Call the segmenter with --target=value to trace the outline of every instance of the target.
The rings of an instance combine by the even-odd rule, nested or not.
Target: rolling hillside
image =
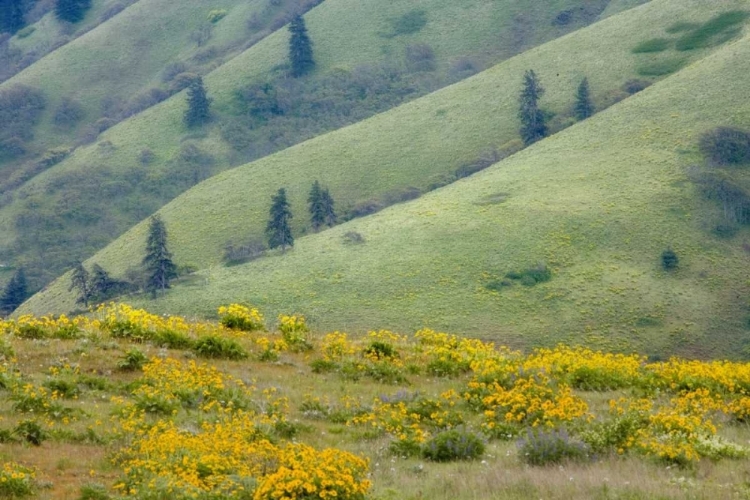
[[[177,262],[207,268],[148,307],[165,311],[207,315],[220,303],[245,299],[270,312],[295,310],[309,316],[317,328],[355,331],[372,326],[407,330],[425,325],[500,339],[515,345],[552,344],[560,341],[660,353],[739,355],[744,346],[747,284],[738,279],[748,258],[738,241],[718,240],[705,229],[716,207],[700,198],[686,176],[687,166],[700,161],[696,146],[698,135],[716,126],[749,124],[750,110],[740,84],[748,70],[749,38],[714,49],[637,54],[631,50],[648,39],[661,36],[677,22],[705,23],[720,11],[750,7],[745,1],[713,2],[657,0],[527,52],[466,81],[392,111],[210,179],[166,206],[161,212],[169,228]],[[677,59],[684,69],[630,98],[471,177],[409,202],[297,241],[293,251],[229,269],[217,266],[224,242],[238,233],[260,235],[264,226],[271,193],[283,185],[289,188],[298,232],[304,225],[304,198],[314,178],[329,186],[340,207],[359,199],[380,195],[398,185],[425,187],[437,176],[451,172],[489,147],[499,147],[516,136],[515,105],[523,70],[534,67],[548,89],[543,106],[559,113],[569,108],[576,85],[586,75],[600,104],[625,81],[658,64],[673,68]],[[145,227],[142,223],[91,260],[120,273],[139,262]],[[60,312],[75,308],[64,277],[23,306],[21,312]],[[514,284],[498,291],[487,290],[488,283],[544,262],[553,270],[552,281],[531,287]],[[659,255],[670,245],[681,256],[680,270],[668,274],[659,269]],[[343,236],[351,230],[362,235],[365,244],[348,245]]]
[[[463,78],[487,66],[598,20],[609,9],[628,8],[633,2],[562,0],[551,2],[474,0],[460,3],[431,0],[415,8],[412,2],[391,2],[328,0],[305,15],[319,66],[314,75],[303,82],[289,82],[285,75],[287,32],[283,28],[233,58],[265,25],[253,15],[267,10],[266,3],[226,0],[211,5],[211,10],[226,10],[226,16],[211,26],[212,37],[199,48],[193,36],[205,26],[208,10],[201,2],[165,3],[161,0],[141,0],[102,25],[41,60],[0,87],[6,89],[20,83],[40,87],[48,103],[27,149],[38,157],[7,164],[0,212],[2,260],[29,268],[36,283],[46,283],[78,258],[86,257],[192,185],[220,171],[266,155],[319,134],[359,120]],[[103,115],[100,107],[125,102],[125,108],[160,99],[172,83],[164,83],[165,71],[173,77],[175,60],[182,71],[207,73],[206,82],[213,104],[213,123],[199,130],[187,130],[183,124],[184,94],[180,94],[96,135],[111,122],[98,122],[92,133],[91,122]],[[268,82],[290,95],[298,115],[267,123],[250,118],[244,102],[238,103],[238,91],[253,93],[252,85]],[[65,99],[79,104],[86,118],[63,130],[53,124],[53,113]],[[65,158],[66,151],[48,151],[51,147],[67,146],[81,137],[87,143]],[[296,102],[294,97],[315,95],[313,102]],[[347,92],[365,96],[352,105]],[[41,78],[54,72],[56,79]],[[296,2],[272,2],[282,6]]]

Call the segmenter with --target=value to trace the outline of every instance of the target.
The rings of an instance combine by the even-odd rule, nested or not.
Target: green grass
[[[706,3],[663,0],[627,12],[512,59],[469,80],[379,116],[213,178],[176,199],[162,210],[177,261],[205,268],[190,287],[179,287],[149,306],[163,311],[211,314],[217,304],[242,298],[272,313],[298,311],[308,315],[320,329],[359,330],[386,326],[404,331],[426,325],[501,339],[516,345],[576,341],[614,349],[648,348],[649,352],[737,353],[744,284],[733,279],[744,266],[743,250],[703,232],[698,219],[714,206],[699,200],[685,178],[684,167],[697,158],[679,151],[694,151],[696,138],[704,131],[723,123],[750,118],[739,82],[747,68],[748,41],[718,53],[581,124],[503,161],[500,165],[416,200],[297,241],[294,251],[226,269],[218,265],[224,241],[235,236],[262,234],[271,193],[283,185],[288,188],[298,235],[306,225],[304,212],[306,193],[314,178],[329,186],[339,208],[401,185],[426,186],[431,177],[453,170],[489,146],[502,144],[516,136],[515,99],[524,69],[535,68],[548,89],[543,106],[559,112],[570,107],[579,80],[587,75],[598,99],[631,77],[640,63],[630,48],[647,34],[704,7]],[[92,259],[118,274],[139,262],[146,229],[141,223]],[[486,279],[542,261],[553,269],[553,280],[533,287],[515,287],[497,294],[484,290]],[[74,308],[64,277],[21,309],[38,313]],[[685,264],[675,275],[659,271],[659,255],[670,245]],[[351,230],[362,234],[365,244],[345,245],[343,235]],[[664,325],[656,328],[638,326],[643,316],[658,318]],[[723,8],[736,8],[739,2],[721,2]],[[609,55],[608,65],[600,65],[601,53]],[[503,192],[504,202],[487,204]],[[698,106],[692,96],[697,93],[704,96]]]
[[[686,65],[688,61],[682,57],[671,57],[656,59],[652,61],[640,64],[637,69],[638,74],[642,76],[653,77],[658,77],[671,74],[679,70]]]
[[[76,259],[86,257],[179,194],[185,187],[174,180],[183,174],[175,160],[182,145],[188,142],[214,157],[210,174],[247,162],[221,138],[221,126],[238,112],[235,91],[249,84],[278,76],[286,59],[287,32],[283,28],[250,49],[226,61],[220,58],[207,65],[224,63],[205,77],[216,120],[202,131],[188,131],[183,127],[184,95],[179,95],[103,133],[92,145],[79,148],[72,156],[26,183],[22,195],[0,210],[3,231],[0,242],[12,260],[33,262],[32,282],[42,285]],[[427,13],[426,24],[414,33],[384,38],[395,22],[414,10],[413,2],[401,0],[384,5],[378,1],[328,0],[306,15],[318,66],[317,76],[356,71],[360,66],[390,62],[402,66],[406,46],[427,42],[435,52],[437,71],[447,74],[456,63],[470,58],[481,68],[592,22],[607,4],[606,0],[585,3],[587,16],[561,28],[550,22],[558,12],[580,6],[582,0],[554,0],[539,8],[537,2],[472,0],[458,4],[445,0],[431,0],[419,6]],[[226,46],[245,35],[245,21],[261,2],[240,3],[235,0],[222,0],[207,7],[202,2],[166,3],[162,0],[142,0],[113,19],[31,67],[12,81],[40,85],[50,94],[50,111],[63,96],[77,98],[87,106],[88,118],[95,117],[104,94],[129,95],[158,84],[158,72],[168,60],[189,58],[201,50],[189,41],[189,34],[204,20],[211,9],[226,8],[230,13],[216,25],[214,37],[209,45]],[[41,150],[72,137],[52,127],[49,112],[37,131],[35,146]],[[38,232],[15,228],[15,217],[22,213],[46,220],[49,224]],[[147,168],[137,162],[141,151],[150,148],[156,155]],[[47,228],[58,226],[63,218],[66,235]],[[297,142],[309,138],[302,122]],[[94,197],[91,203],[82,201],[84,192]],[[143,57],[141,47],[149,45],[149,57]],[[59,75],[55,80],[42,77],[48,74]],[[282,142],[275,147],[280,150],[288,143]],[[394,188],[409,187],[394,182]]]

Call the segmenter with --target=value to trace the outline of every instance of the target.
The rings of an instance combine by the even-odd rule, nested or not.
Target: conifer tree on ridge
[[[313,70],[315,66],[315,62],[313,56],[312,43],[308,34],[304,20],[301,15],[297,15],[292,20],[289,26],[289,30],[291,34],[289,42],[289,56],[291,67],[291,75],[296,78],[303,76]]]

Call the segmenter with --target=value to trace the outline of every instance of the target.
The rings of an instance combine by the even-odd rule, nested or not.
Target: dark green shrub
[[[41,425],[36,420],[24,420],[19,422],[14,429],[14,433],[25,441],[35,446],[40,446],[44,440],[48,439],[48,435]]]
[[[55,391],[60,397],[67,398],[72,398],[80,394],[80,390],[77,384],[77,382],[65,379],[60,378],[56,379],[52,379],[45,381],[42,385],[52,391]]]
[[[679,263],[679,259],[676,253],[672,249],[668,248],[662,252],[661,256],[661,260],[662,266],[664,270],[672,270],[678,267]]]
[[[739,230],[739,225],[731,223],[721,223],[716,225],[713,229],[713,233],[719,238],[726,239],[731,239],[736,235]]]
[[[583,461],[589,459],[590,453],[587,445],[581,442],[575,441],[563,430],[528,430],[525,436],[518,441],[519,456],[522,461],[530,465],[541,466],[561,463],[567,461]]]
[[[650,82],[645,80],[637,79],[631,79],[624,83],[621,89],[631,95],[633,95],[643,90],[652,84]]]
[[[242,347],[242,346],[233,340],[216,336],[204,336],[197,340],[194,345],[193,350],[198,356],[206,358],[216,358],[237,360],[247,358],[248,354]]]
[[[92,483],[88,483],[81,486],[80,495],[77,500],[109,500],[112,498],[109,494],[105,486],[100,484]]]
[[[422,30],[427,23],[427,15],[426,11],[419,9],[415,9],[391,21],[391,32],[385,35],[387,37],[392,37],[416,33]]]
[[[397,358],[399,355],[395,348],[390,343],[379,341],[373,341],[364,349],[364,353],[366,356],[380,360],[381,359]]]
[[[700,149],[709,162],[715,165],[741,165],[750,163],[750,133],[740,129],[727,127],[719,127],[702,135],[699,144]]]
[[[697,28],[685,32],[677,41],[675,46],[677,50],[684,51],[714,46],[726,42],[741,33],[742,25],[750,16],[750,12],[738,10],[721,13]]]
[[[177,331],[169,330],[164,330],[156,333],[153,337],[153,343],[158,346],[173,349],[188,349],[192,347],[194,342],[192,339],[185,334]]]
[[[126,352],[121,360],[117,365],[120,370],[127,371],[136,371],[142,369],[143,365],[148,362],[147,356],[140,350],[133,348]]]
[[[327,373],[336,370],[337,366],[333,361],[322,359],[316,359],[311,362],[310,365],[314,373]]]
[[[672,43],[669,39],[661,38],[655,38],[642,42],[632,49],[632,53],[648,53],[661,52],[668,49]]]
[[[505,287],[509,286],[507,280],[519,281],[522,285],[531,287],[537,284],[549,281],[552,277],[551,271],[544,263],[538,263],[540,264],[522,271],[511,271],[505,274],[506,280],[502,280],[497,283],[498,279],[490,283],[496,283],[496,286]]]
[[[396,456],[405,458],[419,456],[422,452],[422,446],[417,442],[413,440],[394,440],[389,445],[389,452]]]
[[[422,452],[425,459],[439,462],[443,462],[461,460],[473,460],[481,457],[485,449],[485,444],[478,436],[469,431],[461,429],[456,429],[445,431],[438,434],[424,444]]]

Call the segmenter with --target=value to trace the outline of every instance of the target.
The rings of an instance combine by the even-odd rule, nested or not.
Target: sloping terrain
[[[469,80],[372,119],[209,179],[162,209],[177,262],[209,268],[149,305],[162,311],[208,314],[220,303],[242,298],[271,312],[295,309],[309,316],[319,328],[356,330],[367,327],[410,329],[424,325],[499,338],[517,345],[581,342],[618,349],[639,348],[650,352],[717,353],[737,355],[743,346],[746,283],[738,278],[748,258],[738,241],[718,240],[706,231],[702,218],[711,216],[714,205],[699,198],[685,170],[700,159],[695,143],[702,133],[716,126],[748,124],[750,113],[741,84],[748,69],[749,40],[733,41],[716,51],[663,52],[656,56],[660,62],[679,57],[701,60],[632,97],[505,160],[487,170],[416,200],[299,240],[293,251],[229,269],[218,266],[222,244],[237,233],[262,234],[271,194],[282,185],[289,189],[298,230],[305,225],[305,197],[314,178],[329,186],[339,205],[384,192],[395,184],[425,186],[433,175],[446,174],[486,146],[503,144],[516,136],[515,108],[520,79],[525,69],[535,68],[548,89],[543,105],[559,113],[570,106],[577,82],[587,75],[598,98],[635,74],[640,66],[654,64],[654,56],[631,53],[634,46],[667,30],[676,22],[705,22],[722,9],[748,8],[748,2],[726,1],[707,6],[702,2],[660,0],[624,13],[512,59]],[[91,260],[120,273],[139,262],[145,234],[142,223]],[[25,312],[61,312],[75,307],[64,276],[21,308]],[[514,282],[497,292],[486,287],[510,272],[521,272],[544,261],[553,271],[551,281],[531,287]],[[659,257],[670,246],[680,255],[680,270],[669,273],[660,270]],[[347,244],[348,232],[360,233],[364,244]]]
[[[254,14],[268,3],[227,0],[206,7],[200,1],[166,5],[162,0],[141,0],[101,26],[43,59],[3,85],[5,89],[19,83],[40,86],[48,102],[28,150],[39,157],[12,164],[17,171],[2,184],[2,258],[6,263],[25,264],[37,284],[47,282],[73,262],[92,253],[186,189],[213,174],[369,116],[471,75],[481,68],[595,21],[611,3],[607,1],[558,0],[553,2],[475,0],[459,4],[442,0],[425,1],[417,7],[411,2],[328,0],[305,15],[314,47],[317,71],[299,82],[286,79],[287,29],[282,29],[212,71],[205,80],[212,103],[213,123],[196,130],[187,130],[181,121],[186,101],[182,93],[115,126],[97,137],[99,131],[111,125],[106,118],[91,130],[90,119],[98,118],[102,103],[116,107],[126,97],[125,109],[160,99],[172,84],[159,81],[176,70],[203,73],[224,61],[222,47],[229,47],[228,58],[264,24]],[[252,94],[268,82],[277,90],[284,116],[254,116]],[[53,123],[57,109],[65,99],[79,104],[86,118],[64,130]],[[225,9],[226,16],[211,26],[212,37],[199,48],[193,36],[205,27],[208,12]],[[67,158],[65,150],[48,152],[48,147],[66,146],[81,134],[86,143]],[[166,64],[176,59],[184,68]],[[55,80],[41,77],[54,72]]]

